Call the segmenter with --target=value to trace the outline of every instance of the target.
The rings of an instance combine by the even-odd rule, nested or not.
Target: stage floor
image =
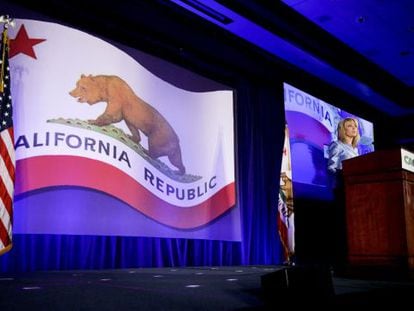
[[[190,267],[168,268],[141,268],[113,270],[51,271],[16,274],[0,274],[0,310],[152,310],[272,310],[280,306],[292,305],[296,303],[309,303],[300,297],[285,297],[286,292],[275,289],[271,297],[264,297],[261,281],[261,277],[283,269],[283,266],[235,266],[233,267]],[[414,294],[414,281],[367,280],[332,277],[334,296],[325,300],[316,300],[317,304],[350,305],[382,305],[390,303],[394,306],[399,304],[410,303]]]

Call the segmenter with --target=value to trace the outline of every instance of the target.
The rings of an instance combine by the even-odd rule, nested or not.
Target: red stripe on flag
[[[0,181],[0,199],[3,203],[8,214],[11,219],[12,211],[12,199],[9,194],[3,181],[3,178],[1,178]],[[1,222],[1,217],[0,220]]]
[[[285,224],[282,220],[282,219],[280,218],[284,216],[280,216],[279,218],[278,216],[278,229],[280,237],[280,239],[284,249],[284,253],[285,259],[288,259],[290,255],[289,251],[288,238],[288,232],[287,228]]]
[[[0,222],[0,239],[4,246],[5,247],[9,246],[11,244],[11,240],[8,232],[5,226],[1,220]],[[2,250],[0,247],[0,254]]]
[[[14,154],[14,146],[7,146],[3,138],[3,135],[7,135],[6,132],[7,131],[10,137],[10,141],[13,143],[14,142],[13,127],[12,127],[3,131],[0,136],[0,156],[3,160],[5,164],[10,177],[13,181],[15,175],[14,164],[11,158],[10,157],[11,154]],[[3,174],[3,172],[1,172],[1,177]]]
[[[115,167],[103,162],[82,157],[70,156],[38,156],[17,161],[17,175],[15,194],[18,195],[30,191],[55,186],[80,186],[99,190],[118,198],[149,217],[161,223],[175,228],[190,229],[205,225],[217,218],[230,209],[235,205],[235,186],[234,181],[221,189],[211,197],[200,203],[193,206],[183,207],[168,203],[155,195],[127,174]]]

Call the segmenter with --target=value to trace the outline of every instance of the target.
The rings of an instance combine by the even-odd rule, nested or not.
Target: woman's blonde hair
[[[343,143],[345,140],[345,123],[350,122],[354,122],[354,123],[358,129],[358,120],[354,118],[343,118],[338,124],[338,129],[337,127],[338,135],[338,140],[342,141]],[[352,143],[353,148],[355,148],[357,145],[360,139],[360,136],[359,131],[358,131],[356,136],[353,138]]]

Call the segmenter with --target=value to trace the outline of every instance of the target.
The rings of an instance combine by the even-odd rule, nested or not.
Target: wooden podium
[[[378,151],[347,160],[343,162],[343,172],[345,184],[346,204],[347,237],[348,247],[348,262],[351,268],[364,266],[408,269],[411,274],[414,269],[414,154],[404,149]]]

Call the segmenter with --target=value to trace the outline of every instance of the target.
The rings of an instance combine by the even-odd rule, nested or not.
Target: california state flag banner
[[[292,263],[292,257],[295,251],[294,226],[294,217],[293,194],[292,181],[291,158],[288,127],[286,124],[285,129],[285,135],[282,159],[281,168],[280,183],[278,205],[278,229],[282,244],[283,244],[285,255],[285,259],[287,263]]]
[[[55,23],[18,18],[15,28],[9,30],[13,104],[16,169],[13,234],[46,234],[178,238],[238,241],[242,240],[240,208],[236,201],[236,189],[234,157],[234,90],[156,57],[123,45],[110,42],[73,28]]]

